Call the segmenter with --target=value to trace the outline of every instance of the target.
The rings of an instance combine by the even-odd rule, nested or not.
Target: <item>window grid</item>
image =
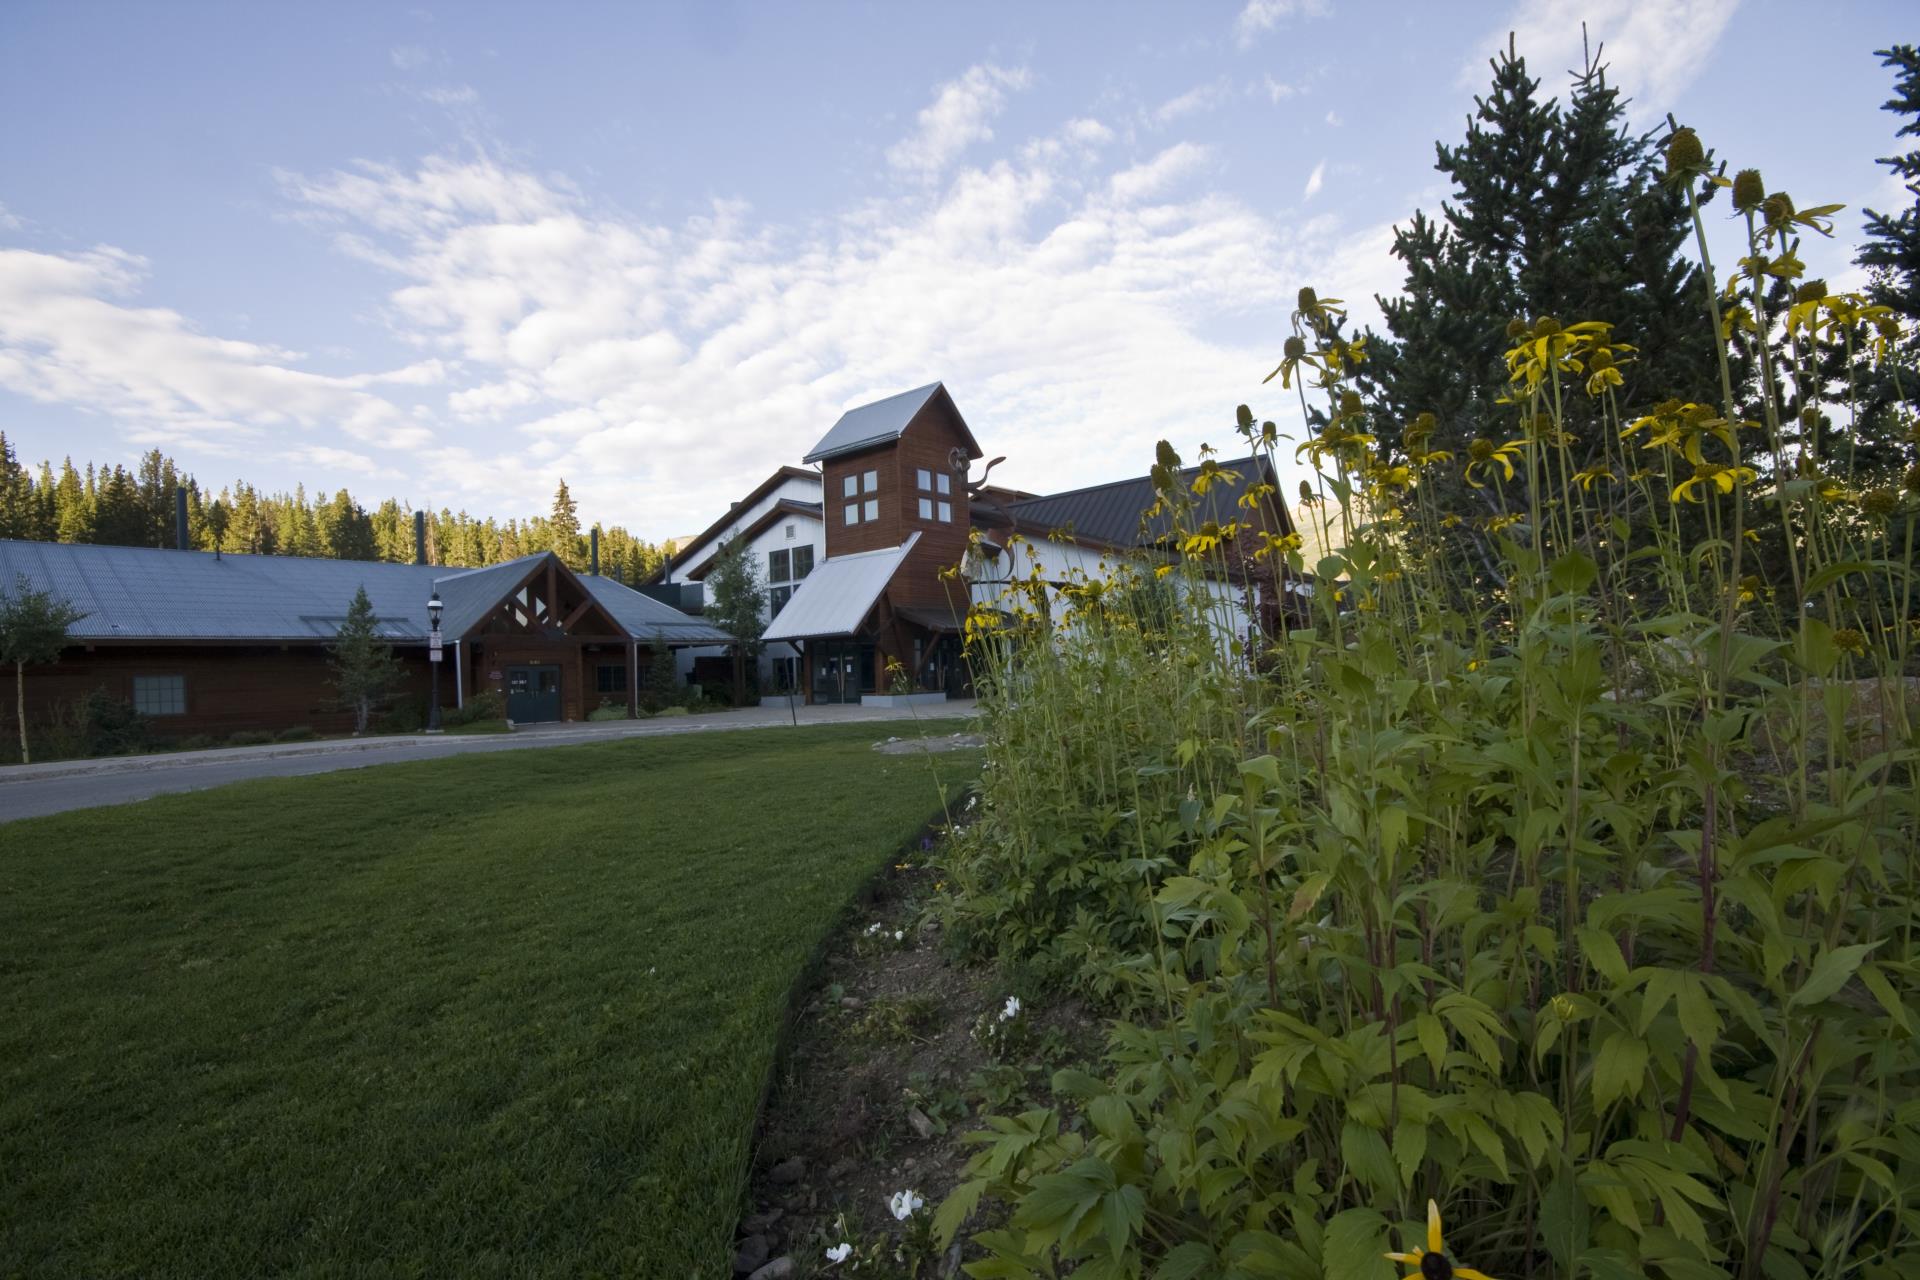
[[[769,583],[787,582],[790,577],[790,553],[786,548],[768,552],[768,563],[767,578]]]
[[[150,716],[183,715],[186,711],[183,675],[165,676],[137,676],[133,678],[133,702],[136,712]]]
[[[807,577],[814,565],[814,548],[809,545],[794,547],[792,554],[792,580],[797,582]]]
[[[596,674],[596,692],[603,694],[624,693],[627,688],[627,671],[625,665],[599,665]]]

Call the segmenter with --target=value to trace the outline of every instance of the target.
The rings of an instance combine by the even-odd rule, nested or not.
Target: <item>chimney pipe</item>
[[[414,524],[415,564],[424,565],[428,564],[426,545],[426,513],[422,510],[415,510],[414,515]]]
[[[600,532],[596,524],[590,531],[590,573],[594,576],[600,576]]]
[[[177,550],[190,550],[188,507],[188,495],[185,487],[177,487],[175,509],[176,539]]]

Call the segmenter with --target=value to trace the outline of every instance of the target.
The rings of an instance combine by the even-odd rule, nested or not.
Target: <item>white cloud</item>
[[[1335,127],[1341,126],[1344,122],[1338,114],[1336,110],[1329,110],[1325,117],[1325,123],[1330,126]]]
[[[1248,0],[1235,21],[1236,42],[1243,49],[1250,47],[1261,35],[1277,26],[1283,21],[1294,16],[1311,17],[1324,16],[1328,11],[1327,0]]]
[[[129,424],[129,436],[144,443],[197,443],[213,449],[297,444],[299,431],[343,431],[356,440],[389,448],[420,448],[431,442],[431,434],[392,403],[363,389],[376,384],[423,385],[445,375],[437,360],[394,371],[338,377],[298,369],[299,352],[204,334],[175,311],[132,304],[145,273],[144,259],[105,247],[74,255],[0,249],[0,386],[40,401],[62,403],[114,416]]]
[[[932,103],[918,113],[916,129],[887,151],[888,162],[897,169],[933,178],[973,143],[988,140],[993,136],[988,122],[1003,109],[1006,91],[1025,89],[1031,80],[1025,68],[1006,69],[984,64],[972,67],[959,78],[940,86]]]
[[[1305,185],[1303,196],[1304,200],[1312,200],[1323,188],[1327,162],[1323,159],[1313,169]]]
[[[4,203],[0,201],[0,230],[22,230],[26,224],[24,220],[10,211]]]
[[[466,423],[417,462],[436,491],[475,510],[512,510],[565,476],[587,506],[657,538],[704,525],[775,466],[800,456],[846,406],[938,378],[947,382],[986,447],[1013,460],[995,476],[1036,489],[1070,487],[1144,470],[1161,435],[1189,451],[1203,439],[1228,446],[1232,404],[1258,397],[1292,292],[1331,262],[1352,263],[1348,232],[1331,216],[1285,232],[1236,200],[1190,188],[1213,158],[1205,146],[1181,141],[1135,164],[1088,167],[1088,156],[1030,145],[987,167],[958,166],[946,182],[859,205],[806,228],[781,226],[731,203],[670,223],[601,207],[563,184],[492,159],[435,157],[412,169],[371,167],[283,181],[298,206],[329,223],[343,249],[394,274],[387,322],[448,372],[447,415]],[[1094,146],[1112,140],[1106,125],[1075,119],[1041,138]]]
[[[1523,0],[1481,41],[1486,53],[1470,58],[1459,74],[1460,87],[1483,92],[1489,76],[1486,57],[1507,46],[1509,32],[1533,75],[1543,76],[1543,92],[1562,92],[1564,82],[1554,82],[1561,69],[1577,67],[1583,62],[1583,37],[1597,47],[1603,45],[1610,81],[1634,100],[1628,111],[1637,120],[1651,120],[1663,114],[1700,69],[1726,27],[1740,0],[1588,0],[1576,14],[1553,0]]]
[[[433,58],[431,52],[422,46],[412,45],[394,46],[389,52],[390,61],[395,68],[402,71],[410,71],[426,64]]]
[[[1266,75],[1263,86],[1272,103],[1277,104],[1304,92],[1301,87],[1277,81],[1270,75]]]
[[[1187,116],[1212,110],[1227,100],[1231,92],[1230,85],[1223,79],[1197,86],[1161,104],[1152,114],[1153,122],[1164,125]]]

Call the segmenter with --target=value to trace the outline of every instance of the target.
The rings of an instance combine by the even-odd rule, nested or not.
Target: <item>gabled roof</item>
[[[670,574],[680,568],[723,532],[740,511],[750,509],[788,480],[805,480],[820,483],[819,473],[803,467],[782,466],[700,533],[678,545],[673,556],[667,559],[652,581],[664,583]]]
[[[0,585],[10,589],[20,577],[87,613],[70,629],[75,641],[206,641],[329,642],[334,639],[358,588],[366,588],[382,637],[397,643],[424,644],[430,631],[426,604],[436,591],[443,602],[442,633],[449,638],[463,636],[552,555],[548,551],[476,570],[408,564],[100,546],[0,540]],[[649,640],[657,629],[671,642],[723,642],[721,631],[608,579],[579,575],[578,579],[603,609],[633,637]]]
[[[771,641],[855,634],[921,535],[915,531],[901,546],[830,558],[817,565],[770,624],[761,638]]]
[[[957,424],[970,458],[979,458],[983,455],[943,384],[938,382],[847,410],[804,458],[804,462],[813,463],[897,440],[923,408],[933,401],[942,400]]]
[[[1125,547],[1153,545],[1168,536],[1172,518],[1164,512],[1147,521],[1142,519],[1157,500],[1150,475],[1105,484],[999,504],[1021,532],[1062,530],[1078,537]],[[1245,516],[1237,504],[1251,483],[1273,480],[1265,459],[1255,455],[1243,458],[1217,461],[1221,469],[1234,475],[1216,480],[1204,495],[1193,495],[1197,518],[1225,523]],[[1287,519],[1285,505],[1276,494],[1272,499],[1274,514],[1283,521]],[[1183,484],[1189,486],[1201,467],[1193,466],[1181,471]]]
[[[819,522],[822,518],[822,504],[817,502],[809,503],[784,498],[777,501],[751,523],[741,528],[735,536],[749,542],[784,517],[797,516]],[[695,581],[702,581],[715,565],[716,557],[710,557],[687,575]]]

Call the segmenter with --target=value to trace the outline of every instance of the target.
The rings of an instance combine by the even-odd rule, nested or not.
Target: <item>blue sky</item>
[[[1045,491],[1143,471],[1156,439],[1227,444],[1237,402],[1283,418],[1289,407],[1262,385],[1299,285],[1359,302],[1397,285],[1390,227],[1441,199],[1433,142],[1455,140],[1509,30],[1549,89],[1578,61],[1583,18],[1648,124],[1671,110],[1737,166],[1755,164],[1802,203],[1846,202],[1835,241],[1804,256],[1844,284],[1863,204],[1897,208],[1904,196],[1872,159],[1895,150],[1889,76],[1870,51],[1915,36],[1903,6],[1685,0],[1348,5],[1292,0],[1173,5],[470,5],[36,4],[0,6],[0,422],[26,458],[125,460],[158,445],[216,487],[233,477],[510,516],[540,511],[563,475],[590,516],[659,539],[699,528],[779,463],[796,461],[847,405],[944,379],[1006,482]]]

